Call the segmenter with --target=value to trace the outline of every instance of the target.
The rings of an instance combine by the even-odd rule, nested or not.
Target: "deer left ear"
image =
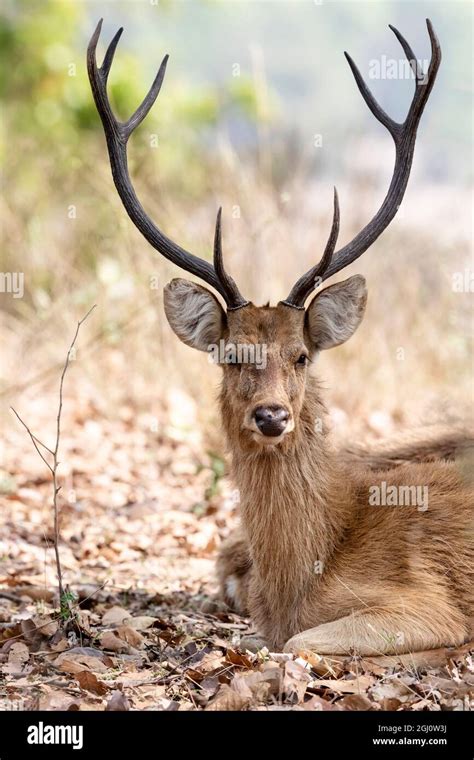
[[[361,322],[364,314],[367,298],[367,290],[365,280],[362,276],[356,275],[344,281],[331,286],[318,293],[307,309],[305,317],[305,326],[307,335],[312,345],[315,350],[324,350],[341,344],[348,340],[356,330]]]
[[[222,336],[226,325],[226,314],[217,299],[210,291],[196,283],[179,278],[175,278],[164,288],[164,307],[166,316],[171,327],[177,336],[187,345],[202,351],[209,351],[210,345],[217,344]]]

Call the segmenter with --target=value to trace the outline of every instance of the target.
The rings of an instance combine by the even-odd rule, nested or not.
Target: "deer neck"
[[[325,423],[326,411],[320,400],[315,382],[307,391],[299,422],[295,431],[280,446],[250,451],[236,445],[232,445],[234,481],[240,492],[241,518],[250,544],[253,562],[267,593],[283,605],[286,592],[289,603],[294,604],[295,598],[308,592],[340,540],[346,524],[347,510],[344,497],[341,493],[341,475],[329,442]]]

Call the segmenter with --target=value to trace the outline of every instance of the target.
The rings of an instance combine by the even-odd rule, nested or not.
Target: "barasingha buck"
[[[223,545],[217,564],[223,595],[238,611],[248,611],[267,645],[274,650],[370,654],[404,652],[462,643],[468,637],[473,598],[473,564],[472,481],[456,461],[414,461],[377,471],[362,460],[351,462],[333,450],[326,426],[326,412],[318,381],[307,370],[319,353],[349,340],[363,318],[367,295],[365,279],[356,275],[314,293],[322,282],[344,269],[366,251],[394,218],[406,189],[413,158],[417,128],[441,63],[440,45],[429,19],[427,25],[432,51],[428,72],[423,72],[407,40],[392,27],[414,72],[415,92],[404,123],[397,123],[378,105],[350,56],[346,56],[361,94],[376,119],[388,130],[395,144],[395,165],[388,193],[373,219],[348,244],[336,250],[339,225],[338,197],[335,191],[332,228],[321,260],[297,281],[286,298],[274,306],[257,306],[245,299],[224,267],[221,243],[221,213],[217,215],[213,264],[190,253],[168,238],[150,219],[137,198],[127,169],[127,140],[149,112],[161,88],[167,61],[166,56],[146,98],[126,123],[115,119],[107,95],[107,79],[122,29],[115,36],[107,50],[101,69],[96,66],[96,48],[101,28],[100,22],[89,44],[87,62],[94,99],[104,127],[114,182],[128,215],[152,246],[170,261],[209,284],[227,307],[208,289],[185,279],[173,279],[164,290],[165,313],[172,329],[185,344],[205,352],[223,344],[226,348],[220,360],[223,376],[220,400],[222,419],[232,460],[232,477],[240,493],[241,528]],[[238,348],[246,347],[243,359]]]

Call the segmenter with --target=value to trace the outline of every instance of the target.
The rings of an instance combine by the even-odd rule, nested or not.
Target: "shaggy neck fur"
[[[253,562],[261,582],[262,603],[272,611],[273,619],[278,611],[282,619],[290,615],[297,620],[297,609],[320,578],[314,563],[327,563],[343,535],[347,522],[346,478],[340,473],[329,443],[326,428],[326,411],[320,400],[316,381],[310,378],[301,414],[295,429],[280,445],[273,447],[246,446],[232,416],[225,413],[225,395],[221,398],[230,446],[233,456],[233,478],[240,491],[242,523],[249,540]]]

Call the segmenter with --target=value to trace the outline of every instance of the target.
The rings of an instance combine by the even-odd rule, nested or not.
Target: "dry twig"
[[[54,448],[50,448],[35,435],[13,407],[11,409],[28,433],[37,452],[51,473],[53,486],[54,543],[55,556],[60,604],[60,616],[62,620],[69,620],[71,616],[70,596],[64,586],[59,551],[59,525],[58,494],[61,488],[58,484],[57,470],[60,463],[58,459],[61,431],[61,416],[63,404],[63,393],[64,379],[70,362],[71,354],[76,342],[81,326],[95,308],[95,304],[82,319],[78,321],[73,339],[69,347],[61,375],[59,387],[59,401],[56,419],[56,436]],[[52,465],[42,452],[40,446],[52,456]]]

